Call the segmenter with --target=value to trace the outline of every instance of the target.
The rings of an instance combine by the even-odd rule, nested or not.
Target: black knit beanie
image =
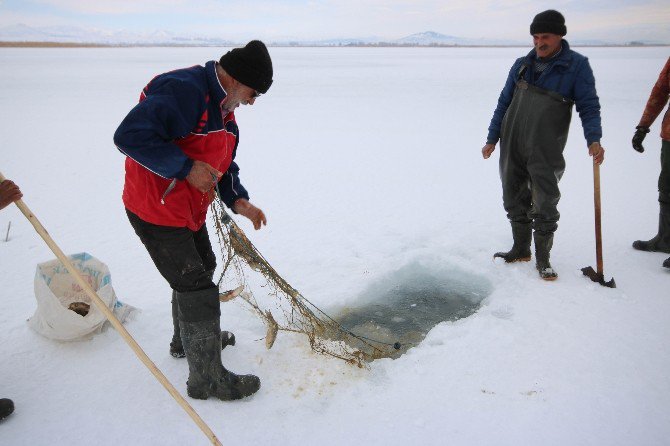
[[[549,33],[564,36],[567,34],[567,30],[564,17],[561,13],[555,10],[547,10],[536,15],[533,20],[530,26],[530,33],[531,35],[543,33]]]
[[[235,79],[245,85],[261,93],[265,94],[271,86],[272,82],[273,71],[271,58],[264,43],[258,40],[252,40],[245,47],[233,49],[222,56],[219,62],[222,68]]]

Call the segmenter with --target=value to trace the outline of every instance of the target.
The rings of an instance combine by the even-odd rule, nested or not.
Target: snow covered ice
[[[252,200],[266,212],[269,226],[257,232],[240,218],[239,223],[273,266],[300,292],[325,311],[355,305],[366,289],[391,273],[417,262],[436,272],[450,266],[472,276],[485,276],[492,286],[477,312],[466,318],[436,325],[421,343],[396,360],[376,360],[367,371],[312,353],[304,337],[280,333],[271,351],[264,347],[265,326],[238,300],[222,305],[222,328],[236,333],[237,345],[224,351],[223,361],[233,372],[258,374],[263,384],[257,395],[237,403],[188,400],[224,444],[515,445],[663,445],[670,435],[669,273],[660,266],[666,255],[633,251],[631,242],[655,235],[658,213],[657,190],[660,119],[652,128],[643,155],[631,149],[630,140],[651,89],[668,55],[667,47],[650,48],[575,48],[590,58],[601,99],[606,160],[601,169],[605,278],[615,277],[618,289],[606,289],[584,277],[579,268],[595,264],[592,167],[576,112],[573,116],[559,206],[561,216],[551,263],[561,276],[551,284],[538,279],[533,262],[509,265],[491,261],[494,252],[511,247],[511,235],[502,205],[496,153],[485,162],[480,152],[496,101],[513,60],[527,53],[528,48],[271,48],[276,79],[268,94],[236,112],[241,132],[238,160]],[[0,128],[2,135],[0,172],[20,185],[27,203],[65,253],[89,252],[109,266],[118,299],[143,310],[126,328],[180,392],[185,393],[188,365],[167,353],[171,334],[170,291],[130,227],[121,202],[124,158],[112,144],[112,134],[147,82],[158,73],[219,58],[225,48],[131,48],[1,49],[0,54]],[[34,311],[33,278],[36,264],[55,257],[14,205],[0,213],[2,233],[11,221],[9,242],[0,242],[0,396],[14,399],[16,412],[0,424],[1,444],[144,445],[208,444],[206,438],[112,329],[87,342],[63,344],[41,338],[24,323]]]

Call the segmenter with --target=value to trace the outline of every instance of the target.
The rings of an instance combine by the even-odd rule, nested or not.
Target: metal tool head
[[[591,266],[586,267],[581,269],[581,270],[585,276],[589,277],[592,281],[597,282],[603,286],[611,288],[616,288],[616,284],[613,278],[606,282],[604,279],[604,275],[595,271]]]

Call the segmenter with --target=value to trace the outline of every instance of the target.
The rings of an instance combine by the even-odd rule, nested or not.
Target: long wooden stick
[[[213,432],[163,374],[149,358],[104,302],[83,278],[50,236],[46,230],[22,200],[15,201],[15,203],[49,247],[79,284],[96,306],[106,317],[143,363],[177,402],[188,414],[214,445],[222,445]],[[0,183],[6,179],[0,172]]]
[[[604,277],[603,272],[602,244],[601,225],[601,210],[600,187],[600,181],[599,164],[596,163],[594,158],[593,166],[594,180],[594,197],[595,219],[596,252],[597,272],[601,277]]]

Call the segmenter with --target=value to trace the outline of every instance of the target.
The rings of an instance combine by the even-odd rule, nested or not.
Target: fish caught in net
[[[301,333],[306,335],[312,350],[318,353],[332,356],[361,367],[365,367],[368,361],[390,356],[389,350],[398,346],[376,342],[350,332],[309,301],[279,275],[255,247],[228,213],[219,197],[212,202],[212,213],[221,249],[223,269],[218,285],[221,290],[224,277],[234,276],[234,281],[241,285],[235,290],[221,295],[221,300],[228,300],[238,294],[267,325],[266,348],[271,348],[278,333],[282,331]]]

